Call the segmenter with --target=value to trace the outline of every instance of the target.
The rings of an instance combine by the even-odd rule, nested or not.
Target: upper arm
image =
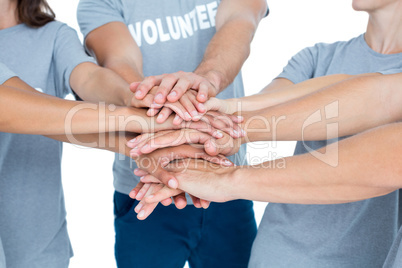
[[[216,29],[218,30],[227,22],[235,19],[239,19],[243,21],[243,23],[247,22],[251,24],[255,28],[256,28],[261,19],[267,14],[268,7],[266,1],[267,0],[246,0],[248,1],[240,0],[222,0],[218,8],[216,16]]]

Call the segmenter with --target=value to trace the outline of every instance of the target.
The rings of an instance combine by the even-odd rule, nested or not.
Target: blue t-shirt
[[[44,268],[67,267],[72,252],[67,232],[63,192],[61,181],[61,165],[62,143],[42,136],[0,133],[0,236],[2,240],[6,259],[7,267],[37,267]],[[93,61],[85,53],[75,31],[64,24],[56,22],[51,22],[40,28],[30,28],[23,23],[0,31],[0,61],[27,83],[38,90],[47,94],[63,98],[71,91],[69,81],[72,70],[79,64],[86,61]]]
[[[304,205],[271,203],[267,205],[252,251],[250,267],[264,267],[286,268],[290,267],[307,268],[354,268],[358,267],[371,268],[382,267],[398,229],[398,190],[385,196],[358,202],[333,205]],[[303,50],[294,56],[278,77],[286,78],[295,83],[299,83],[308,79],[327,75],[343,73],[352,75],[365,73],[384,72],[402,67],[402,53],[386,55],[375,52],[365,43],[364,34],[345,42],[338,42],[331,44],[325,44],[321,43]],[[312,141],[298,142],[296,147],[295,154],[307,153],[310,149],[315,150],[337,140],[327,141]]]
[[[0,85],[7,81],[9,79],[16,76],[16,74],[7,68],[7,66],[0,62]]]
[[[136,1],[126,0],[81,0],[78,7],[78,21],[82,32],[85,37],[95,29],[110,22],[121,22],[127,25],[130,32],[141,50],[143,57],[143,72],[145,76],[155,75],[180,71],[194,71],[201,61],[207,46],[216,32],[215,25],[215,17],[220,0],[173,0],[169,1],[157,0]],[[132,159],[123,155],[116,154],[113,170],[114,174],[114,187],[119,192],[127,194],[134,188],[139,181],[138,177],[134,176],[133,171],[137,166]],[[244,96],[243,84],[241,74],[239,74],[231,85],[218,95],[219,99],[238,98]],[[237,155],[229,158],[238,165],[246,164],[245,152],[246,148],[244,144]]]

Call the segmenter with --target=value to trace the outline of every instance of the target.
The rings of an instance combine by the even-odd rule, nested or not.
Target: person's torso
[[[61,165],[62,143],[39,135],[29,135],[13,134],[0,132],[0,236],[3,242],[7,265],[14,267],[33,267],[47,262],[50,266],[53,260],[46,259],[46,254],[58,252],[55,259],[68,260],[71,255],[71,249],[65,224],[65,213],[63,192],[61,182]],[[63,88],[61,78],[57,77],[54,62],[54,43],[59,30],[62,24],[58,22],[52,22],[38,29],[30,28],[23,24],[0,31],[0,62],[2,62],[25,82],[39,91],[58,97],[64,97],[68,90]]]
[[[207,46],[216,32],[215,25],[215,17],[221,0],[174,0],[170,1],[154,0],[141,1],[119,0],[102,0],[100,4],[91,1],[81,1],[78,12],[81,25],[92,24],[87,21],[83,22],[86,12],[99,12],[99,17],[107,4],[115,12],[115,16],[122,20],[127,26],[131,34],[141,50],[143,58],[143,70],[144,76],[155,75],[180,71],[192,72],[200,64]],[[116,154],[113,170],[114,174],[114,185],[116,190],[127,195],[135,185],[139,182],[139,178],[133,175],[133,170],[137,167],[134,161],[128,157]],[[234,79],[236,80],[217,96],[222,99],[244,97],[243,83],[241,73]],[[239,165],[245,163],[245,146],[242,146],[238,154],[230,159]]]
[[[326,267],[330,268],[381,267],[398,229],[398,190],[388,195],[363,201],[351,203],[334,205],[314,205],[270,204],[266,208],[253,249],[250,267],[278,267],[319,268]],[[356,74],[378,72],[402,67],[402,53],[391,55],[382,55],[371,50],[365,42],[362,35],[347,42],[340,42],[333,44],[318,44],[316,60],[314,64],[315,70],[313,77],[342,73],[349,74]],[[329,141],[311,141],[297,143],[295,154],[300,154],[317,149],[337,140],[337,139]],[[325,161],[325,154],[318,157]]]

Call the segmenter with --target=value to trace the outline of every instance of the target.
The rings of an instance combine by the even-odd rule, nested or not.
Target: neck
[[[367,44],[375,51],[382,54],[393,54],[402,52],[402,4],[400,0],[383,8],[369,13],[369,20],[365,37]]]
[[[0,0],[0,30],[3,29],[7,28],[12,27],[18,24],[17,7],[17,1],[15,0]]]

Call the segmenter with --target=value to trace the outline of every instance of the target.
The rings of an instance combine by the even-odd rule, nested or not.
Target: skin
[[[400,86],[401,82],[401,73],[393,75],[370,74],[358,77],[331,77],[332,81],[327,85],[325,78],[317,83],[324,87],[312,94],[319,87],[315,87],[312,91],[306,90],[296,100],[273,107],[255,112],[246,113],[244,122],[260,133],[250,134],[250,129],[246,127],[250,141],[267,140],[317,140],[353,134],[375,127],[401,120],[401,113],[397,110],[401,102]],[[402,52],[401,16],[402,6],[402,1],[384,1],[378,5],[369,1],[372,5],[363,9],[369,13],[369,21],[365,38],[369,46],[378,53],[389,54]],[[358,172],[367,175],[362,169],[353,169],[353,173],[347,173],[356,165],[356,161],[351,160],[359,159],[358,164],[365,165],[366,161],[371,161],[377,151],[370,151],[360,154],[356,152],[352,157],[348,158],[348,150],[344,149],[344,161],[341,168],[337,167],[337,172],[333,172],[334,169],[315,168],[309,169],[314,173],[306,177],[311,179],[310,184],[319,185],[316,190],[320,190],[320,180],[329,173],[336,174],[342,179],[354,177]],[[322,195],[320,203],[337,203],[341,199],[345,202],[363,199],[388,193],[396,188],[386,190],[381,189],[375,195],[369,194],[359,196],[359,191],[350,190],[347,198],[337,198],[336,195]],[[287,168],[282,174],[274,173],[268,178],[281,178],[279,186],[293,193],[297,186],[287,179],[297,175]],[[264,89],[264,93],[270,93],[285,90],[292,94],[291,81],[284,79],[276,79]],[[247,120],[261,115],[268,125],[273,126],[272,116],[286,115],[286,119],[276,125],[276,129],[271,132],[267,125],[257,121],[253,123]],[[319,120],[303,129],[305,121],[313,113],[319,110],[323,111],[328,115],[336,115],[336,117],[329,116],[327,120]],[[361,143],[353,138],[339,144],[343,148],[353,147],[357,151],[363,149],[368,139],[364,135]],[[261,173],[252,175],[250,169],[242,169],[244,173],[241,177],[257,177],[267,181],[267,168],[261,166],[255,170]],[[401,130],[398,124],[377,132],[386,137],[396,135],[392,131]],[[297,200],[270,199],[271,202],[315,203],[311,200],[301,198]],[[263,181],[253,183],[254,188],[244,192],[252,194],[264,186]],[[339,127],[339,132],[333,131],[326,132],[328,123],[337,123]],[[391,165],[386,169],[400,176],[400,167]],[[219,196],[213,194],[215,191],[211,189],[212,196],[201,196],[209,200],[218,200]],[[245,199],[264,200],[256,195]],[[374,188],[365,184],[366,182],[362,181],[362,188]],[[294,96],[281,98],[286,101],[294,99]],[[292,163],[300,156],[287,159]],[[379,112],[373,111],[372,107],[380,107]],[[304,167],[310,162],[306,161],[299,165]],[[149,175],[149,182],[156,180]],[[153,144],[159,146],[160,142],[153,141]],[[354,146],[351,141],[355,142],[361,146]],[[358,175],[358,179],[363,180],[364,176]],[[158,202],[150,197],[149,202]],[[307,82],[315,84],[318,80]],[[315,194],[307,191],[308,196]],[[355,8],[359,1],[354,1]],[[337,105],[331,105],[335,100]],[[383,145],[390,147],[390,143]],[[306,157],[313,157],[308,153]],[[178,188],[182,187],[179,181]],[[301,187],[306,187],[301,182]],[[370,94],[366,94],[366,88]],[[374,174],[374,170],[368,169]],[[142,182],[148,182],[144,178]],[[209,140],[199,138],[198,140]],[[395,174],[390,177],[395,178]],[[181,144],[181,141],[175,143]]]
[[[266,2],[262,0],[244,1],[223,0],[219,6],[215,20],[217,31],[208,46],[201,62],[194,72],[184,72],[180,71],[175,73],[149,77],[143,80],[142,73],[142,57],[138,46],[135,42],[124,24],[116,22],[112,22],[100,27],[87,35],[86,40],[86,46],[96,57],[101,66],[110,68],[120,75],[129,83],[134,82],[131,86],[131,90],[135,92],[137,99],[141,100],[146,97],[151,89],[157,86],[157,90],[154,96],[154,103],[147,115],[155,116],[168,100],[171,107],[164,107],[157,118],[158,122],[163,122],[173,112],[172,106],[179,117],[175,121],[186,120],[198,120],[200,115],[206,112],[201,104],[227,87],[234,79],[249,54],[251,41],[259,22],[263,17],[267,9]],[[195,94],[191,93],[190,89],[195,90]]]

